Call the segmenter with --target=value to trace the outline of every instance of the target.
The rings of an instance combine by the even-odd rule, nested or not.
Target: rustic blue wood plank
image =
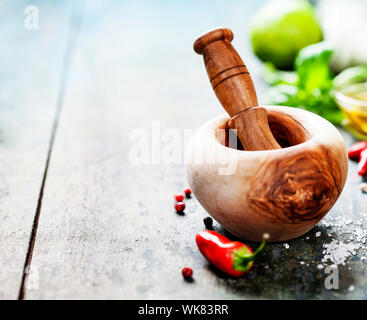
[[[35,1],[31,2],[38,8],[39,20],[39,29],[27,29],[24,23],[26,18],[30,13],[25,15],[25,8],[29,5],[29,1],[3,1],[0,6],[0,36],[2,43],[0,55],[0,217],[0,299],[16,299],[18,295],[35,214],[48,151],[52,125],[55,114],[67,34],[70,1],[60,2],[50,5],[45,1]]]

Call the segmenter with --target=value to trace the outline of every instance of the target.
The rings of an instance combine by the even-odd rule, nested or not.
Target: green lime
[[[251,23],[251,40],[254,52],[261,60],[272,62],[277,68],[284,69],[288,69],[293,68],[294,60],[299,50],[308,45],[322,40],[322,31],[311,6],[310,3],[304,0],[270,0],[253,16]]]

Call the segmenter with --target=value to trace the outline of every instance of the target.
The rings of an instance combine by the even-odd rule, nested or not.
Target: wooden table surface
[[[131,162],[131,149],[135,143],[132,133],[139,129],[150,136],[155,127],[169,135],[174,127],[182,138],[185,130],[193,130],[223,111],[209,85],[201,57],[193,52],[192,43],[201,32],[219,26],[229,26],[235,33],[234,44],[245,61],[254,79],[260,100],[265,88],[261,78],[261,65],[252,54],[248,42],[248,19],[263,1],[116,1],[32,1],[39,8],[39,30],[29,30],[24,27],[26,1],[8,1],[1,3],[0,34],[3,42],[0,57],[0,299],[7,299],[179,299],[229,299],[308,298],[312,299],[367,298],[366,256],[367,196],[359,191],[360,180],[355,171],[355,164],[351,164],[347,184],[341,198],[325,220],[302,238],[287,242],[269,245],[250,274],[238,280],[228,278],[209,266],[196,247],[193,236],[203,228],[202,220],[207,214],[194,199],[187,201],[186,216],[178,216],[173,209],[173,195],[187,187],[183,155],[187,141],[182,139],[182,154],[175,163],[145,164],[137,165]],[[339,289],[325,289],[325,266],[337,263],[339,274]],[[179,274],[183,265],[194,268],[194,282],[186,283]],[[148,148],[150,161],[156,146],[152,141]],[[351,136],[343,131],[348,144],[352,142]],[[167,142],[161,137],[160,143],[163,148]],[[226,232],[216,223],[216,230]]]

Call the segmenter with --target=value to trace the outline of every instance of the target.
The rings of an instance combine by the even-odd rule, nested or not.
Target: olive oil
[[[360,107],[357,105],[354,107],[356,108],[346,109],[343,108],[344,113],[356,130],[362,133],[367,134],[367,106],[365,107]],[[367,104],[367,90],[365,91],[356,93],[348,95],[350,97],[357,100],[366,102]]]
[[[363,84],[352,85],[348,87],[343,89],[342,95],[337,95],[336,99],[343,112],[348,120],[347,127],[353,134],[359,137],[361,134],[364,139],[367,134],[367,83],[361,83]]]

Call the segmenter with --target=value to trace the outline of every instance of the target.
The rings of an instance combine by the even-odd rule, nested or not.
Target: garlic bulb
[[[331,66],[334,71],[339,72],[348,67],[360,64],[367,64],[367,0],[321,0],[317,6],[317,13],[321,23],[325,39],[334,49],[333,57],[331,62]]]

